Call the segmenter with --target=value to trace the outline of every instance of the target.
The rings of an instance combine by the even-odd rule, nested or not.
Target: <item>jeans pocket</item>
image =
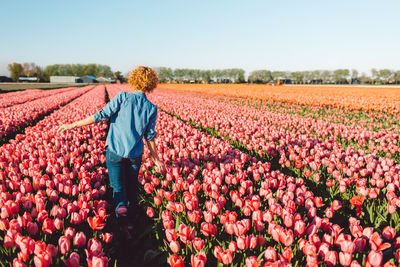
[[[121,162],[123,159],[124,158],[120,156],[113,152],[109,150],[108,151],[108,159],[112,162]]]

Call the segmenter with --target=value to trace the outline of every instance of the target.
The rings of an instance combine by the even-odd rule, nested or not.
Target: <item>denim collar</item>
[[[146,98],[147,100],[146,94],[144,92],[140,91],[134,91],[133,93],[141,96]]]

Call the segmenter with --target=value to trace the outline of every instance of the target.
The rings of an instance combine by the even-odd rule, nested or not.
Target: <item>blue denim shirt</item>
[[[138,91],[132,93],[120,92],[104,107],[98,112],[94,116],[96,123],[102,120],[110,119],[110,127],[107,138],[106,144],[109,150],[122,157],[127,158],[134,158],[142,154],[144,146],[143,137],[147,140],[154,140],[155,134],[156,136],[155,128],[157,113],[157,107],[147,99],[145,93]]]

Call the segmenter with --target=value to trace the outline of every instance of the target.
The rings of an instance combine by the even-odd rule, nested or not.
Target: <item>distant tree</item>
[[[8,65],[8,70],[10,71],[10,75],[11,77],[14,81],[18,81],[20,76],[23,75],[23,66],[19,63],[13,62],[15,63],[9,64]]]
[[[284,75],[285,77],[285,72],[281,71],[272,71],[271,73],[272,79],[280,79],[285,78]]]
[[[397,70],[394,74],[394,80],[396,84],[399,84],[400,82],[400,69],[398,72]]]
[[[242,69],[235,69],[235,77],[234,82],[237,83],[244,83],[245,81],[245,71]]]
[[[251,83],[265,83],[269,82],[273,80],[273,77],[271,71],[267,70],[257,70],[255,71],[254,71],[249,74],[248,81]]]
[[[378,75],[379,79],[380,80],[382,84],[387,84],[392,77],[394,73],[389,69],[382,69],[378,71]]]
[[[295,84],[299,84],[303,83],[304,77],[304,73],[299,71],[295,72],[292,72],[291,75],[292,79]]]
[[[325,83],[329,83],[331,81],[332,77],[332,72],[328,70],[323,70],[321,74],[321,78],[324,84]]]
[[[211,71],[209,70],[202,70],[200,74],[200,76],[203,82],[208,83],[210,83],[211,79]]]
[[[313,72],[311,71],[305,71],[303,72],[304,74],[304,81],[306,84],[310,84],[313,80],[314,79]]]
[[[362,84],[371,84],[372,82],[372,81],[371,77],[368,77],[365,72],[362,72],[358,79],[359,79]]]
[[[113,77],[117,80],[118,80],[122,83],[126,82],[125,81],[125,78],[124,77],[120,71],[116,71],[115,73],[114,71]]]
[[[372,82],[375,84],[379,82],[379,76],[378,71],[374,68],[371,69],[371,74]]]
[[[43,80],[43,72],[41,67],[32,62],[30,63],[26,62],[22,64],[22,72],[20,76],[31,77],[37,77],[39,82],[39,80]]]
[[[351,78],[356,79],[358,78],[358,74],[359,74],[357,70],[356,69],[352,69],[351,74]]]
[[[340,84],[347,83],[347,78],[349,77],[350,73],[351,72],[347,69],[338,69],[334,71],[333,72],[333,77],[332,77],[335,82],[335,83]]]
[[[321,83],[322,81],[322,71],[320,70],[314,70],[313,72],[312,70],[313,79],[313,83]]]

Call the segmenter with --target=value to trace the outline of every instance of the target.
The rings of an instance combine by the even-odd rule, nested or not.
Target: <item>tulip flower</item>
[[[84,247],[86,244],[86,237],[84,233],[83,232],[80,232],[76,233],[74,238],[74,242],[73,242],[75,246],[82,247]]]
[[[181,256],[178,256],[174,254],[172,256],[171,254],[169,258],[168,259],[168,263],[169,263],[171,267],[184,267],[184,263]]]
[[[79,267],[79,263],[80,259],[79,254],[75,252],[72,252],[69,257],[68,259],[64,260],[64,263],[69,267]]]

